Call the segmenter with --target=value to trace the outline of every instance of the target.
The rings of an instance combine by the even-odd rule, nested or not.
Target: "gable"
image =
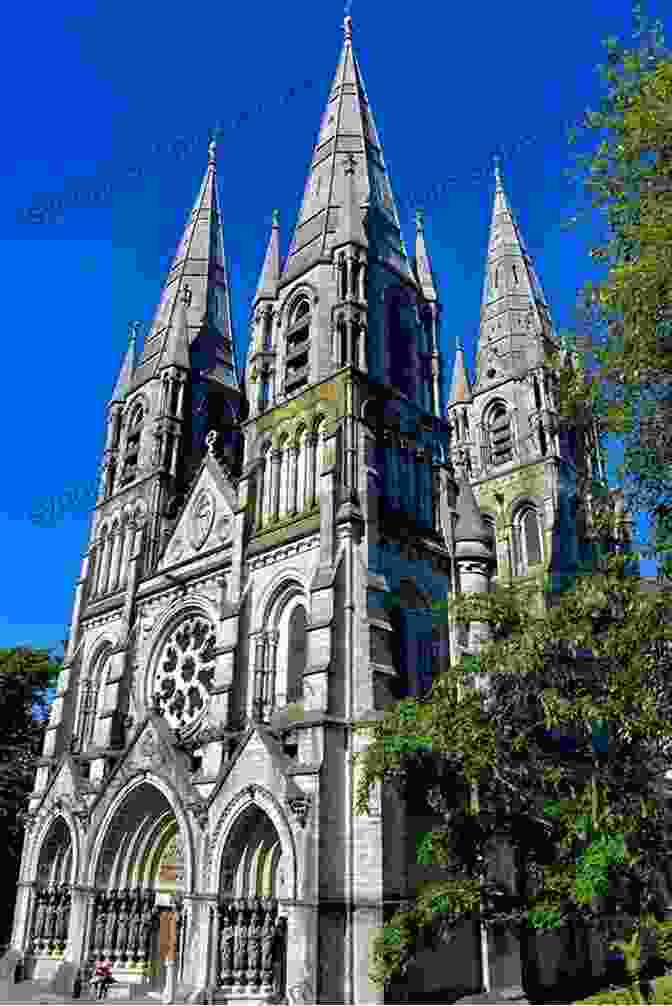
[[[236,491],[226,475],[212,456],[208,454],[190,492],[158,566],[158,572],[195,558],[213,549],[230,544],[234,525],[233,517],[236,500]]]

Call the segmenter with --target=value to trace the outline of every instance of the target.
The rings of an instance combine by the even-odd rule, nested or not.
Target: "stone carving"
[[[182,621],[167,639],[159,656],[151,685],[151,690],[158,710],[165,718],[169,726],[183,734],[189,734],[201,723],[206,714],[209,704],[210,691],[215,672],[216,638],[212,624],[199,615],[194,615]]]
[[[140,754],[144,760],[151,761],[153,760],[157,752],[157,742],[155,737],[151,734],[147,734],[143,739],[139,747]]]
[[[309,794],[303,794],[294,796],[287,798],[287,803],[292,813],[296,818],[302,828],[304,828],[306,823],[312,800]]]
[[[253,985],[260,985],[261,944],[262,924],[261,905],[258,898],[253,908],[248,933],[248,984]]]
[[[201,548],[210,534],[215,515],[215,503],[211,492],[204,489],[199,494],[193,506],[191,518],[191,536],[192,544],[196,550]]]
[[[204,801],[194,801],[189,807],[197,821],[199,827],[202,831],[206,829],[208,824],[208,808]]]
[[[234,951],[235,929],[233,916],[228,907],[225,907],[223,911],[223,924],[220,940],[220,957],[221,975],[222,983],[226,985],[231,983],[234,956]]]
[[[272,989],[274,966],[280,964],[280,957],[284,951],[283,928],[284,919],[277,919],[278,900],[269,897],[263,898],[257,896],[222,902],[219,909],[219,985],[230,987],[234,984],[242,988],[258,989],[263,985],[267,991]]]
[[[237,916],[236,921],[236,927],[234,947],[234,966],[236,982],[240,985],[244,984],[246,967],[247,931],[245,904],[244,899],[239,899],[236,905]]]

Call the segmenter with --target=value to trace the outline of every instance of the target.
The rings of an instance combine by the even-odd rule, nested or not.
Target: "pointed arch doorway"
[[[181,944],[186,921],[182,913],[182,896],[184,889],[184,849],[178,822],[167,798],[157,787],[146,781],[133,789],[119,807],[110,822],[100,849],[96,871],[94,905],[89,927],[90,967],[102,960],[111,963],[114,976],[119,985],[148,985],[159,992],[166,986],[169,968],[179,975],[182,962]]]
[[[221,862],[214,963],[213,985],[224,994],[242,990],[262,1002],[284,994],[286,983],[286,919],[278,914],[279,873],[282,868],[282,846],[277,830],[268,815],[257,804],[251,804],[240,815],[231,829]]]

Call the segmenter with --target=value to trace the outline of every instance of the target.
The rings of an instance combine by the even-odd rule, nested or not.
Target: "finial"
[[[274,211],[273,209],[272,221],[272,225],[274,228],[279,226],[279,210],[275,209]]]
[[[494,155],[494,165],[496,185],[499,186],[501,185],[500,165],[501,159],[499,155]]]
[[[424,212],[420,209],[416,209],[416,229],[419,231],[423,231],[424,225]]]
[[[345,175],[355,174],[356,160],[353,154],[349,153],[345,159]]]
[[[191,303],[192,296],[192,292],[189,284],[185,282],[182,293],[181,300],[185,307],[189,307]]]
[[[209,165],[216,165],[216,146],[217,146],[214,134],[210,141],[208,149],[208,161]]]
[[[351,4],[351,0],[346,0],[344,26],[344,36],[346,42],[352,42],[352,19],[350,15]]]

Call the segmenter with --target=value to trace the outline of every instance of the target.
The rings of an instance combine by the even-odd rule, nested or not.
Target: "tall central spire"
[[[352,45],[352,18],[347,14],[343,24],[343,47],[314,150],[302,202],[284,271],[283,278],[295,275],[319,259],[330,255],[348,199],[348,189],[343,165],[346,155],[354,155],[356,165],[354,181],[358,206],[363,219],[365,212],[368,239],[378,259],[390,265],[405,277],[412,278],[411,268],[403,243],[399,219],[381,146],[361,74]]]

